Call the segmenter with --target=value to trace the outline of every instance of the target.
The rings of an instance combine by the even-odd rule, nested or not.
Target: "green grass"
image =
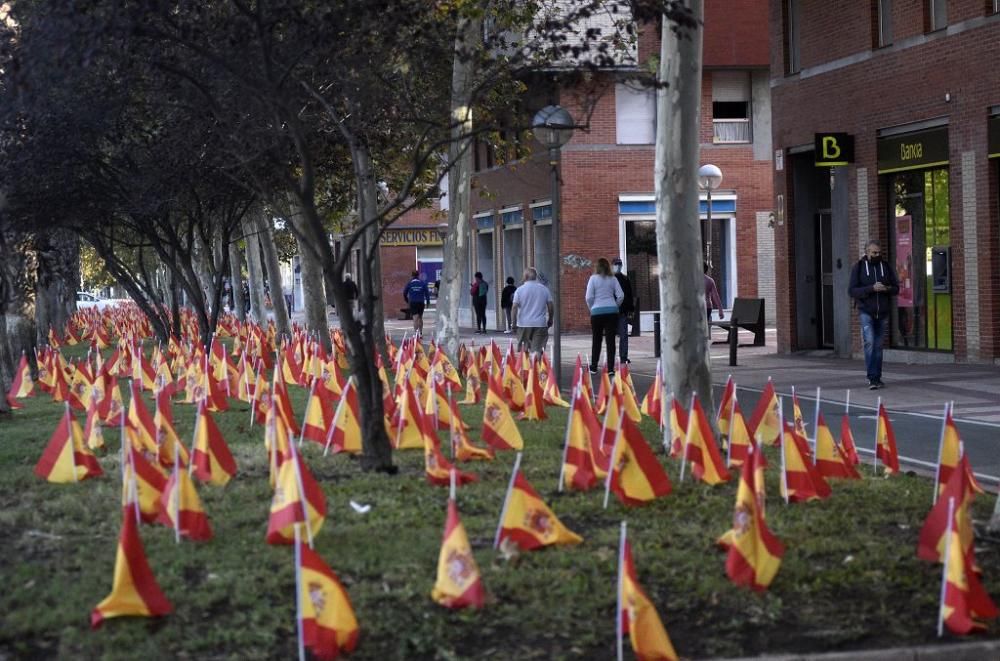
[[[356,659],[588,659],[613,657],[616,561],[620,520],[627,518],[640,580],[657,608],[680,655],[690,657],[871,648],[934,642],[941,567],[916,559],[916,538],[931,501],[930,481],[913,475],[833,483],[834,495],[828,501],[786,506],[777,497],[778,455],[770,456],[768,522],[788,551],[770,591],[761,595],[733,586],[724,575],[724,557],[713,541],[730,527],[736,483],[713,487],[677,481],[678,463],[666,464],[675,492],[646,507],[626,510],[613,496],[607,511],[601,507],[603,492],[555,493],[566,412],[551,408],[548,422],[519,423],[526,445],[522,466],[525,474],[567,526],[585,538],[580,546],[542,550],[503,561],[491,547],[514,453],[501,454],[495,462],[465,464],[481,481],[459,489],[458,504],[490,598],[482,612],[449,611],[431,600],[448,490],[424,482],[422,452],[400,452],[398,476],[363,474],[350,456],[322,457],[320,447],[307,443],[304,454],[328,498],[329,515],[316,540],[316,549],[347,586],[362,630]],[[238,462],[239,474],[226,488],[198,485],[216,537],[210,543],[175,542],[172,531],[162,526],[143,526],[140,532],[152,568],[176,612],[161,619],[118,618],[91,632],[88,613],[110,590],[121,514],[116,431],[107,430],[108,451],[101,459],[106,477],[73,485],[48,484],[31,473],[63,409],[42,394],[0,425],[0,658],[294,658],[295,650],[293,550],[264,543],[270,500],[262,427],[249,428],[247,405],[232,400],[233,410],[215,417]],[[987,590],[1000,598],[1000,554],[995,544],[981,543],[977,551]],[[176,405],[178,432],[190,443],[194,408]],[[482,406],[462,407],[477,439]],[[988,518],[994,496],[978,499],[975,518]],[[353,512],[350,499],[374,505],[366,516]],[[293,387],[297,414],[303,411],[305,391]],[[642,422],[647,439],[658,438],[654,425]],[[987,635],[997,637],[1000,629],[993,623]]]

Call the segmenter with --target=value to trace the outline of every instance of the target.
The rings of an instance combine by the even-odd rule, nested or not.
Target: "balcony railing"
[[[730,144],[751,143],[751,128],[749,119],[713,119],[714,135],[714,143]]]

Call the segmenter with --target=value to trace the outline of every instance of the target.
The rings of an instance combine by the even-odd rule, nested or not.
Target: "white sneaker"
[[[512,330],[510,329],[508,329],[504,331],[504,334],[511,334],[512,332]]]

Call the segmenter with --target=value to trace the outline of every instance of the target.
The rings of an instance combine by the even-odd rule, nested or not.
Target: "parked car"
[[[93,294],[86,292],[77,292],[76,301],[77,310],[81,310],[91,308],[96,308],[101,311],[115,303],[110,300],[101,298]]]

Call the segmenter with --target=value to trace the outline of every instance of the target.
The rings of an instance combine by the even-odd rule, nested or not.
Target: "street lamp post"
[[[711,268],[712,262],[711,258],[712,238],[712,191],[716,189],[720,186],[722,179],[722,171],[716,166],[711,164],[707,164],[700,167],[698,173],[698,180],[699,188],[706,191],[707,195],[707,220],[705,229],[703,229],[703,234],[705,241],[705,261]]]
[[[548,150],[551,175],[552,197],[552,224],[554,260],[554,272],[550,282],[550,289],[554,301],[553,322],[553,366],[557,388],[561,388],[561,307],[560,292],[561,268],[560,193],[560,177],[559,172],[561,149],[571,138],[574,127],[574,120],[567,110],[557,105],[549,105],[537,112],[532,121],[532,127],[535,138]]]

